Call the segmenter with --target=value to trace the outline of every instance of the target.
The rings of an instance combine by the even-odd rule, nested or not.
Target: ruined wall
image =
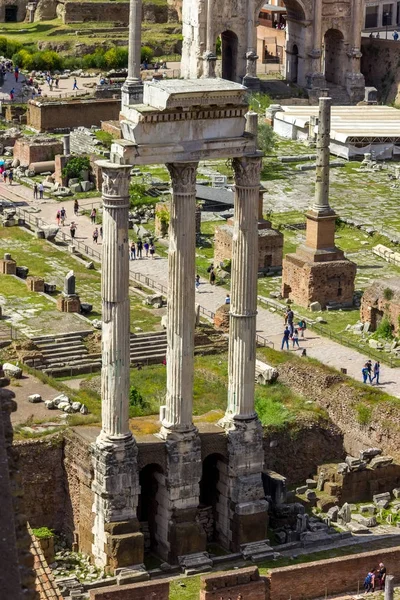
[[[125,585],[121,586],[117,585],[108,587],[103,589],[91,590],[89,594],[90,600],[169,600],[169,581],[162,581],[160,582],[141,582],[137,584]]]
[[[359,583],[361,590],[367,572],[381,560],[387,568],[389,574],[400,576],[400,548],[395,547],[384,550],[374,551],[342,558],[331,558],[326,560],[270,570],[270,600],[277,600],[303,600],[356,591]]]
[[[400,460],[400,437],[398,433],[400,425],[400,412],[396,404],[386,400],[369,404],[365,400],[365,388],[345,383],[346,378],[324,367],[313,364],[311,369],[308,362],[301,363],[297,362],[287,363],[278,367],[280,381],[299,393],[306,394],[308,398],[315,401],[326,410],[330,418],[342,432],[344,441],[344,447],[347,453],[357,457],[360,450],[373,446],[382,448],[384,454],[392,455],[395,459]],[[370,417],[367,424],[363,425],[359,423],[358,410],[359,405],[366,407]]]
[[[399,289],[392,290],[392,285],[393,279],[383,280],[376,281],[364,291],[361,302],[360,311],[360,319],[363,323],[370,322],[370,331],[375,331],[384,315],[388,318],[393,328],[394,335],[398,335],[400,330],[400,296]],[[391,300],[385,299],[385,290],[390,291],[393,295]],[[396,278],[396,288],[400,282],[400,278]]]
[[[63,530],[70,543],[74,542],[78,544],[80,551],[90,554],[92,550],[94,518],[93,507],[94,497],[91,487],[93,471],[90,449],[90,443],[84,440],[73,430],[69,430],[65,436],[64,449],[64,465],[68,498],[65,508]]]
[[[18,442],[14,444],[23,495],[21,499],[21,510],[26,516],[32,528],[46,526],[61,532],[64,518],[64,510],[66,499],[66,492],[64,484],[64,474],[62,466],[63,449],[61,436],[56,435],[42,439],[36,439]]]
[[[400,64],[398,60],[398,45],[392,40],[362,38],[361,51],[362,51],[361,66],[361,71],[365,78],[366,86],[372,86],[377,88],[378,92],[378,97],[383,103],[400,102]]]
[[[310,418],[309,421],[305,420],[291,424],[283,431],[271,432],[267,430],[264,438],[265,468],[275,471],[286,477],[289,484],[301,482],[315,474],[319,465],[325,462],[335,462],[345,458],[345,452],[343,446],[343,436],[339,428],[327,421],[322,420],[317,423]],[[290,457],[296,457],[293,461]]]
[[[59,130],[69,130],[81,126],[90,128],[93,125],[100,127],[102,121],[111,120],[118,120],[120,109],[120,101],[112,99],[104,99],[96,100],[91,99],[87,100],[68,100],[56,102],[30,101],[28,105],[27,118],[27,125],[41,132]]]
[[[0,22],[6,22],[6,9],[9,7],[16,7],[17,11],[16,12],[16,21],[20,22],[25,20],[27,8],[28,0],[3,0],[0,4]]]
[[[92,21],[121,23],[128,24],[129,20],[129,2],[78,2],[61,1],[57,10],[64,23],[75,23]],[[164,4],[156,4],[146,3],[143,7],[143,12],[142,21],[148,23],[157,23],[178,22],[178,17],[177,11],[171,6]]]
[[[266,578],[260,577],[259,572],[257,567],[247,567],[249,568],[231,571],[221,574],[209,575],[201,577],[201,588],[199,600],[216,600],[234,598],[240,598],[243,600],[266,600],[268,587],[268,582]]]
[[[61,154],[63,150],[63,142],[57,139],[49,139],[45,141],[36,143],[31,139],[23,137],[16,140],[14,147],[13,157],[20,160],[21,165],[27,166],[34,162],[41,162],[54,160],[56,154]]]

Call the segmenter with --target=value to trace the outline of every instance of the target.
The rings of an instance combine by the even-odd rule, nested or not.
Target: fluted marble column
[[[140,532],[136,514],[140,488],[137,465],[137,445],[129,429],[130,313],[129,284],[128,222],[130,166],[123,166],[100,160],[97,164],[102,168],[103,184],[103,237],[102,260],[102,371],[101,376],[102,430],[92,446],[93,474],[92,489],[94,493],[93,513],[95,513],[92,550],[95,562],[99,566],[109,565],[113,568],[142,563],[143,557],[143,536]],[[129,552],[121,546],[119,536],[121,524],[129,542]]]
[[[258,248],[258,236],[257,231],[261,160],[258,156],[233,159],[233,166],[235,173],[235,194],[234,225],[232,249],[232,271],[228,369],[228,404],[225,419],[239,419],[248,420],[256,417],[254,406],[256,343]]]
[[[166,165],[170,173],[172,184],[172,196],[170,210],[168,267],[169,271],[169,280],[167,310],[167,380],[166,415],[161,433],[167,435],[169,431],[186,432],[193,430],[192,416],[193,394],[195,303],[195,222],[196,196],[196,173],[198,163],[172,163]]]
[[[315,193],[314,202],[312,206],[313,210],[319,213],[330,212],[329,197],[330,150],[330,137],[331,115],[331,109],[332,99],[328,97],[321,97],[319,100],[319,105],[318,128],[316,144],[316,152],[317,156],[316,161]]]
[[[102,335],[102,362],[101,385],[102,409],[102,436],[113,439],[129,435],[129,399],[130,339],[129,267],[128,213],[129,207],[129,180],[130,166],[122,166],[111,163],[103,163],[103,224],[102,267],[102,310],[103,314]]]

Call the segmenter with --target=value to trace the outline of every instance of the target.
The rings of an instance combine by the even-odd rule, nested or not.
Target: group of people
[[[66,220],[67,216],[66,210],[63,205],[62,208],[57,210],[56,217],[57,225],[60,226],[60,222],[63,227],[65,223],[65,218]]]
[[[375,37],[375,40],[376,39],[380,39],[380,35],[379,31],[378,31],[375,36],[373,32],[370,33],[369,38],[372,39]],[[399,34],[396,29],[392,34],[393,40],[396,41],[399,39]]]
[[[292,348],[300,348],[299,343],[299,336],[304,337],[304,332],[307,328],[307,324],[305,320],[301,319],[295,327],[294,320],[294,313],[292,309],[288,307],[285,314],[284,318],[285,328],[283,334],[281,348],[282,351],[286,345],[286,350],[289,350],[289,341],[292,341]]]
[[[35,181],[33,188],[33,198],[36,199],[43,199],[44,189],[43,183],[41,181],[38,185]]]
[[[9,185],[12,185],[13,179],[13,170],[5,167],[6,166],[2,165],[0,167],[0,176],[1,176],[4,183],[7,183],[8,180]]]
[[[152,259],[154,259],[155,252],[155,248],[154,244],[152,240],[148,241],[146,240],[143,244],[143,241],[139,238],[136,243],[132,241],[130,247],[130,260],[143,259],[143,250],[145,253],[145,257],[148,258],[149,254]]]
[[[380,362],[378,361],[375,362],[374,366],[372,366],[372,361],[368,360],[363,366],[362,371],[363,383],[365,384],[369,381],[370,384],[373,384],[374,381],[376,381],[376,385],[379,385],[380,369]]]
[[[378,568],[372,568],[368,573],[364,581],[364,585],[365,593],[372,592],[379,586],[379,591],[384,589],[387,572],[386,568],[382,562],[380,562]]]

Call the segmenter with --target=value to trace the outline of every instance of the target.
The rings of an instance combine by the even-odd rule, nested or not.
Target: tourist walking
[[[230,305],[231,303],[231,299],[229,294],[227,294],[225,299],[225,303],[226,305]]]
[[[295,328],[292,335],[292,345],[294,349],[297,344],[297,347],[300,348],[299,343],[299,339],[298,330]]]
[[[298,323],[298,329],[300,333],[300,337],[303,338],[304,338],[304,333],[307,327],[307,324],[305,320],[303,319],[301,319]]]
[[[44,188],[43,183],[40,183],[39,186],[39,198],[42,199],[43,199]],[[61,217],[61,212],[60,215]]]
[[[294,314],[291,308],[289,307],[288,307],[286,312],[285,321],[288,327],[290,332],[290,336],[294,335],[293,334],[294,326],[293,324]]]
[[[78,200],[76,198],[74,201],[74,215],[77,216],[78,216],[79,206]]]
[[[395,30],[392,35],[395,42],[396,41],[397,41],[399,37],[399,35],[397,31]]]
[[[365,576],[364,585],[365,593],[372,592],[376,591],[375,590],[375,582],[376,570],[377,569],[373,568],[368,573],[366,577]]]
[[[366,384],[367,382],[369,373],[368,366],[369,365],[365,364],[362,369],[362,371],[363,383]]]
[[[11,169],[9,172],[9,185],[12,185],[13,179],[13,172]]]
[[[93,232],[93,242],[97,244],[98,242],[99,232],[97,226]]]
[[[67,217],[66,211],[64,207],[62,207],[60,211],[60,213],[61,225],[64,226],[65,220]]]
[[[60,221],[61,217],[60,210],[58,210],[56,216],[57,225],[59,226],[60,225]]]
[[[7,183],[8,171],[9,170],[5,170],[3,174],[3,179],[5,184]]]
[[[12,102],[14,99],[15,92],[14,88],[12,88],[9,93],[10,99]]]
[[[75,76],[73,86],[73,91],[75,90],[79,90],[77,83],[77,80]]]
[[[141,259],[142,259],[143,242],[140,238],[137,242],[137,257]]]
[[[38,198],[38,186],[36,182],[35,181],[33,188],[33,198],[36,199]]]
[[[154,259],[155,251],[154,243],[152,243],[150,244],[150,248],[149,250],[151,258]]]
[[[103,228],[101,224],[99,231],[100,233],[101,240],[103,240]]]
[[[290,331],[288,327],[286,325],[283,335],[281,347],[281,351],[282,349],[283,351],[284,345],[286,345],[286,349],[289,350],[289,343]]]
[[[196,274],[195,281],[195,287],[197,292],[199,291],[200,283],[200,278],[199,274]]]
[[[73,220],[70,225],[70,234],[72,239],[76,238],[75,237],[76,230],[77,226]]]
[[[144,244],[145,256],[148,257],[149,248],[149,244],[147,240]]]
[[[376,384],[379,385],[380,367],[380,362],[378,361],[376,361],[373,368],[373,376],[371,382],[371,383],[375,380],[376,380]]]
[[[93,208],[90,214],[90,219],[92,224],[95,224],[96,220],[96,210],[97,209]]]
[[[366,363],[366,364],[368,371],[369,382],[372,383],[372,361],[369,359]]]
[[[130,260],[135,260],[136,258],[136,251],[135,244],[133,241],[130,246]]]
[[[380,590],[382,590],[384,589],[387,571],[387,570],[383,563],[379,563],[379,570],[377,576],[377,577],[379,584]]]

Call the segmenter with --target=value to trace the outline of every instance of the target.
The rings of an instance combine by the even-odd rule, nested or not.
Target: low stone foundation
[[[44,279],[36,276],[28,276],[26,280],[27,289],[30,291],[35,292],[44,292]],[[73,312],[71,311],[65,311],[68,312]]]
[[[78,295],[67,295],[61,294],[57,299],[57,308],[60,312],[75,313],[80,313],[80,300]]]
[[[89,596],[90,600],[169,600],[169,581],[162,581],[160,582],[142,582],[135,584],[119,586],[119,585],[107,587],[107,588],[91,590]]]
[[[240,600],[266,600],[268,596],[267,592],[268,588],[268,580],[260,575],[257,567],[250,567],[244,569],[229,571],[223,574],[205,576],[201,577],[201,588],[199,600],[226,600],[240,598]]]
[[[0,260],[0,274],[11,275],[16,275],[16,269],[17,265],[16,261],[11,258],[11,255],[7,254],[5,254],[3,259]]]

